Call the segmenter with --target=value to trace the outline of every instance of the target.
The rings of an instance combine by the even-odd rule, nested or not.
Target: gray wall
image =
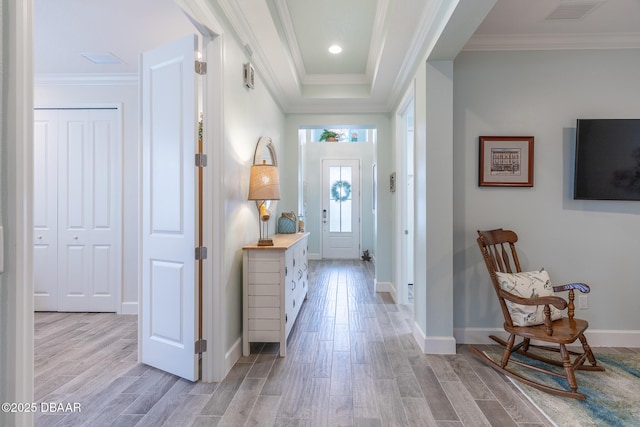
[[[292,173],[297,173],[296,163],[290,164],[283,160],[284,150],[283,138],[284,124],[284,115],[266,88],[261,76],[260,70],[256,69],[255,90],[247,89],[243,83],[241,70],[243,63],[250,61],[245,48],[229,31],[224,37],[224,170],[223,174],[224,202],[224,218],[214,218],[213,221],[223,221],[225,230],[223,254],[224,258],[223,288],[226,312],[225,349],[239,351],[242,334],[242,246],[258,240],[259,236],[259,221],[255,202],[247,200],[250,170],[257,142],[261,136],[270,136],[275,144],[281,176],[288,176]],[[280,206],[288,206],[288,196],[285,192],[277,206],[277,212],[273,212],[272,219],[280,216]],[[275,220],[270,222],[270,233],[275,233]]]
[[[640,118],[640,50],[616,50],[528,52],[461,53],[454,63],[454,162],[452,171],[454,199],[454,328],[500,327],[502,323],[500,311],[492,291],[488,276],[475,241],[477,229],[508,228],[519,233],[521,261],[525,270],[546,268],[555,284],[583,280],[592,287],[588,310],[577,310],[577,316],[589,320],[592,330],[633,331],[640,329],[640,313],[636,308],[640,295],[636,271],[640,238],[640,202],[600,201],[579,201],[572,198],[576,118]],[[482,135],[533,135],[535,139],[534,188],[494,188],[477,186],[478,154],[478,138]]]

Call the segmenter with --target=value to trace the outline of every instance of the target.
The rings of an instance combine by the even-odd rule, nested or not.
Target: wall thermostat
[[[245,87],[249,88],[250,89],[254,89],[255,83],[255,73],[254,68],[250,62],[243,64],[243,78]]]

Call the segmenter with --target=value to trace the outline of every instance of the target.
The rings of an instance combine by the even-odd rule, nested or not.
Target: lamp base
[[[257,246],[274,246],[273,240],[271,239],[262,239],[258,240]]]

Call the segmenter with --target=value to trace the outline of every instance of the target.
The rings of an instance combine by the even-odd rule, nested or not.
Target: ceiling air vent
[[[81,53],[81,56],[96,64],[120,64],[124,62],[121,59],[112,54],[108,52],[97,52],[95,53]]]
[[[605,2],[607,0],[603,0],[599,1],[590,1],[568,2],[563,2],[546,17],[545,20],[579,20],[583,18]]]

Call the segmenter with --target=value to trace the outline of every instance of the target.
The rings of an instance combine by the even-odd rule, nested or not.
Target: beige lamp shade
[[[254,165],[251,167],[250,178],[249,193],[248,200],[280,200],[279,174],[277,166],[264,164],[261,165]]]

